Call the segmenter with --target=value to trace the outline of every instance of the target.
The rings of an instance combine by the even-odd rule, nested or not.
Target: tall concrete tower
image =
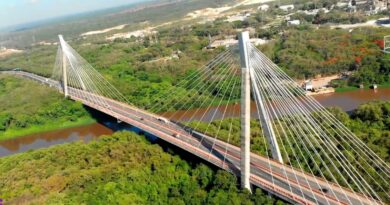
[[[250,176],[250,69],[249,64],[248,51],[247,47],[249,42],[249,32],[243,32],[239,34],[239,42],[240,58],[241,72],[242,74],[241,81],[241,137],[240,135],[241,157],[240,166],[241,172],[241,184],[242,188],[245,188],[251,191],[250,182],[249,180]]]
[[[68,96],[67,75],[67,65],[66,67],[67,60],[66,55],[64,51],[64,48],[65,42],[62,35],[57,36],[59,37],[61,47],[62,51],[62,77],[63,77],[62,81],[63,87],[63,91],[66,98]]]
[[[241,133],[240,137],[241,155],[240,167],[241,175],[241,186],[251,191],[250,182],[250,95],[251,97],[250,87],[251,83],[256,83],[255,75],[249,59],[249,52],[252,50],[247,48],[250,46],[249,35],[247,31],[239,34],[239,48],[240,54],[241,76],[241,114],[240,118],[241,122]],[[264,103],[264,99],[260,93],[258,86],[253,86],[254,93],[253,94],[257,96],[258,100],[257,105],[259,110],[260,116],[259,116],[261,123],[264,135],[268,142],[272,154],[272,158],[276,161],[283,163],[282,157],[276,137],[272,125],[271,119],[266,111]]]

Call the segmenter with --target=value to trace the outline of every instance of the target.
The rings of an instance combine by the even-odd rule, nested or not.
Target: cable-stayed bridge
[[[183,80],[156,98],[147,111],[136,107],[72,48],[61,36],[52,78],[47,78],[30,73],[19,71],[6,72],[29,78],[46,84],[57,89],[66,96],[85,105],[100,111],[158,137],[184,150],[240,177],[242,187],[251,190],[251,186],[257,186],[292,203],[307,204],[384,204],[390,202],[390,167],[326,109],[310,96],[306,96],[303,90],[281,69],[250,43],[248,32],[240,33],[239,46],[227,49],[201,68],[193,71]],[[173,120],[170,115],[162,116],[158,114],[168,110],[185,110]],[[241,104],[239,113],[229,110],[229,104]],[[263,145],[251,148],[251,141]],[[193,112],[189,118],[187,112]],[[251,110],[251,105],[256,108]]]

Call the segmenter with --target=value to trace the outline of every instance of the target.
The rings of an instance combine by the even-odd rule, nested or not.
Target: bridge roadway
[[[239,176],[240,154],[240,148],[215,139],[211,137],[195,131],[178,123],[170,122],[166,123],[158,119],[159,116],[126,104],[81,90],[69,87],[69,94],[71,99],[81,102],[85,105],[105,113],[122,121],[139,128],[168,142],[219,167],[231,172]],[[369,198],[345,188],[342,188],[337,185],[291,167],[252,153],[251,156],[251,175],[250,179],[252,184],[292,203],[307,204],[381,204],[373,199]],[[6,71],[5,73],[22,76],[48,85],[57,89],[62,93],[62,87],[59,82],[26,72],[16,71]],[[96,103],[104,100],[107,104]]]

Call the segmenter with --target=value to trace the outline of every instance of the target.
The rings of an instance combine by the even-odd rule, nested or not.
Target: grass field
[[[335,88],[335,92],[347,92],[356,90],[360,89],[360,88],[353,86],[349,86],[345,87]],[[380,84],[379,83],[378,88],[390,88],[390,83],[386,83],[382,84]],[[371,89],[370,86],[364,85],[366,86],[362,89]]]

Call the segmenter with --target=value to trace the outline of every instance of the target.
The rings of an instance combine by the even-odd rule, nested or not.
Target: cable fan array
[[[305,91],[293,80],[254,46],[250,44],[250,62],[252,69],[252,86],[259,88],[261,96],[255,96],[257,103],[261,99],[265,101],[266,112],[272,117],[273,126],[283,153],[285,163],[327,179],[337,184],[351,189],[363,194],[368,197],[389,202],[390,180],[389,176],[390,172],[389,166],[380,158],[325,108],[312,97],[305,95]]]
[[[130,104],[125,97],[109,82],[82,57],[66,42],[60,39],[60,44],[58,48],[55,65],[54,66],[52,75],[52,79],[62,82],[62,86],[64,87],[64,82],[68,83],[67,84],[69,94],[80,99],[85,99],[99,106],[105,107],[111,110],[109,101],[114,100]],[[66,81],[64,80],[64,68],[66,71]]]
[[[230,48],[217,56],[211,61],[200,69],[190,71],[187,77],[171,88],[165,91],[153,101],[154,105],[149,110],[163,115],[179,122],[188,122],[196,120],[206,122],[204,121],[210,122],[216,119],[221,119],[234,114],[228,111],[223,115],[224,111],[213,109],[216,108],[221,108],[222,105],[227,105],[239,101],[240,95],[240,70],[238,64],[238,58]]]
[[[248,47],[253,105],[252,118],[259,119],[261,114],[259,102],[263,104],[266,113],[269,117],[282,154],[284,163],[295,168],[294,175],[290,175],[285,171],[285,178],[293,180],[298,178],[301,173],[308,173],[327,180],[328,185],[352,190],[355,194],[370,199],[378,200],[378,203],[389,202],[390,178],[390,170],[388,164],[380,158],[325,108],[312,97],[306,95],[304,90],[282,70],[254,46],[251,43]],[[170,90],[155,100],[155,106],[151,108],[154,112],[159,113],[176,122],[184,123],[193,129],[208,135],[214,137],[213,149],[216,139],[239,145],[239,122],[238,118],[240,113],[238,104],[240,97],[240,75],[237,51],[237,47],[232,47],[219,55],[203,68],[193,73]],[[256,141],[260,146],[255,147],[251,150],[268,157],[270,172],[276,171],[277,167],[271,166],[272,156],[267,140],[264,136],[261,120],[252,120],[252,142]],[[350,198],[344,191],[342,197],[330,190],[331,194],[339,201],[346,201],[352,205]],[[304,183],[314,192],[319,190],[320,184],[317,179],[317,184]],[[167,110],[180,110],[173,112],[162,112]],[[230,148],[226,147],[224,157]],[[313,192],[312,197],[318,202]]]
[[[252,97],[252,113],[251,130],[252,152],[263,155],[266,160],[267,165],[263,174],[267,174],[274,185],[280,183],[280,178],[284,178],[290,190],[291,194],[301,192],[300,196],[319,203],[318,190],[320,189],[323,196],[330,195],[339,202],[353,204],[349,191],[358,196],[369,200],[374,199],[378,204],[390,202],[390,166],[380,158],[335,117],[312,97],[306,95],[304,90],[292,79],[252,44],[248,44]],[[195,132],[202,133],[193,146],[202,147],[207,142],[210,155],[217,155],[227,163],[232,155],[230,146],[221,147],[219,140],[236,145],[240,145],[240,114],[241,72],[239,62],[238,47],[232,47],[227,49],[201,68],[189,71],[184,79],[164,92],[154,100],[149,110],[170,119],[171,123],[164,126],[181,127],[190,137]],[[129,104],[126,98],[73,49],[63,39],[58,50],[52,78],[67,85],[69,94],[73,97],[86,101],[111,110],[112,100],[119,101]],[[263,115],[267,115],[280,149],[285,166],[276,166],[265,133],[261,119]],[[319,178],[326,179],[327,187],[336,187],[341,194],[336,194],[333,188],[327,193],[322,189],[324,181]],[[298,190],[291,183],[296,182],[300,185]],[[310,190],[311,196],[304,193],[303,189]],[[308,178],[313,175],[319,177],[314,180]],[[331,204],[329,197],[325,197],[327,204]],[[284,175],[278,178],[273,173]],[[155,121],[155,117],[151,115],[150,119]]]

